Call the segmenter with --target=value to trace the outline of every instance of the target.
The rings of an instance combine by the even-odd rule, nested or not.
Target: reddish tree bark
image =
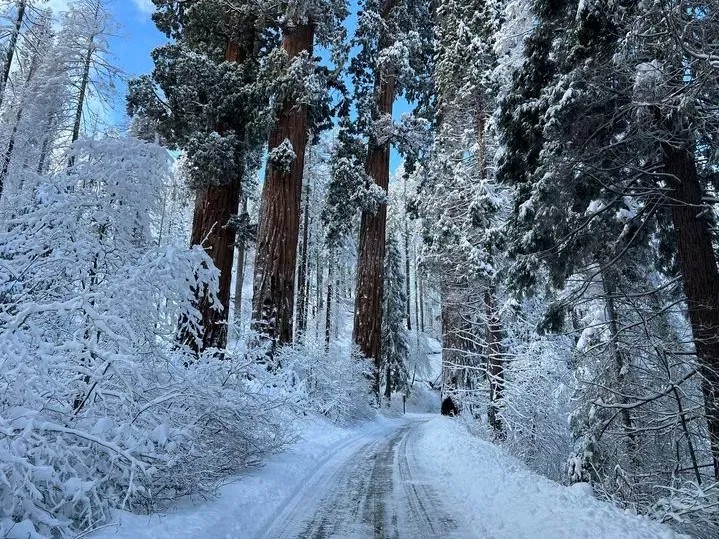
[[[200,291],[197,303],[197,307],[202,317],[202,341],[198,344],[192,335],[186,334],[181,335],[182,342],[198,352],[208,348],[225,348],[227,341],[227,325],[229,313],[232,269],[234,257],[235,231],[233,227],[226,225],[237,212],[241,194],[241,170],[236,175],[219,185],[210,185],[198,189],[196,195],[190,244],[203,246],[220,273],[218,298],[223,308],[219,309],[212,305],[209,297],[205,291]],[[237,43],[229,42],[226,49],[225,60],[233,62],[242,62],[244,55],[242,48]],[[217,125],[220,135],[228,129],[227,125]]]
[[[372,388],[379,402],[380,390],[381,336],[384,282],[384,265],[386,246],[386,229],[387,209],[385,204],[381,204],[375,214],[364,210],[361,220],[354,316],[353,338],[363,355],[373,360]],[[365,170],[369,178],[384,191],[388,190],[389,176],[390,146],[389,141],[380,144],[374,137],[370,137]],[[375,90],[376,102],[373,116],[378,119],[386,115],[391,115],[395,96],[395,78],[393,73],[383,69],[378,69],[376,75]],[[383,0],[381,7],[381,18],[386,21],[398,0]],[[381,38],[380,48],[389,45],[386,38]]]
[[[379,372],[381,357],[381,342],[382,310],[384,283],[384,269],[387,209],[386,204],[381,204],[375,213],[363,211],[361,221],[357,285],[353,334],[355,342],[363,354],[374,361],[373,388],[375,394],[379,395]],[[388,189],[389,177],[390,143],[377,144],[375,140],[371,140],[366,165],[366,173],[383,191]],[[395,81],[391,74],[378,73],[378,88],[377,111],[379,115],[391,114],[394,100]]]
[[[270,150],[280,146],[287,138],[291,143],[296,157],[287,173],[269,161],[267,165],[259,218],[254,283],[253,308],[253,325],[255,329],[272,341],[273,345],[292,343],[296,261],[299,230],[301,193],[305,153],[308,137],[308,107],[288,100],[282,106],[269,139]],[[313,53],[314,25],[300,25],[285,29],[281,48],[292,58],[304,52]]]
[[[702,190],[698,176],[693,152],[688,147],[676,147],[665,141],[662,146],[665,172],[673,178],[668,181],[673,184],[672,197],[672,218],[677,240],[677,248],[690,322],[703,380],[702,384],[715,476],[719,480],[719,271],[713,246],[710,222],[699,214],[707,212],[702,200]]]

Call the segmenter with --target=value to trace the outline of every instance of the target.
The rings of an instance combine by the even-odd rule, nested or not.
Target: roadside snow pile
[[[440,495],[448,507],[455,506],[475,528],[479,537],[490,537],[494,539],[532,539],[536,538],[569,539],[585,538],[590,539],[644,539],[677,538],[674,531],[647,518],[627,512],[592,497],[589,485],[566,487],[533,473],[523,464],[494,445],[471,436],[460,421],[440,417],[425,423],[415,452],[426,469],[433,470],[442,489]]]

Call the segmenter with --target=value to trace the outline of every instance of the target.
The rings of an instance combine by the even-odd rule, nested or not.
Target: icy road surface
[[[381,418],[347,430],[319,421],[307,427],[304,442],[273,458],[263,468],[250,471],[222,488],[218,498],[200,503],[178,504],[169,514],[144,516],[119,513],[119,522],[101,530],[91,537],[123,539],[277,539],[286,538],[395,539],[399,538],[518,539],[652,539],[677,537],[669,528],[595,499],[586,488],[562,486],[534,473],[498,447],[470,435],[460,421],[434,415],[408,415],[401,419]]]

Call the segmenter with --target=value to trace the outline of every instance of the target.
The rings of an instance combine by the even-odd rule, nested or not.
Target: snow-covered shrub
[[[345,423],[368,417],[372,414],[370,383],[368,369],[369,363],[357,353],[336,349],[326,350],[323,342],[308,342],[304,344],[282,348],[278,356],[285,377],[285,382],[290,392],[294,393],[295,402],[302,408],[322,415],[338,423]]]
[[[659,521],[668,523],[681,532],[693,537],[707,539],[719,536],[719,483],[704,484],[700,485],[694,482],[687,482],[676,487],[665,489],[667,495],[659,499],[651,509],[650,515]]]
[[[554,480],[564,480],[564,457],[571,448],[571,435],[567,419],[569,414],[571,389],[568,384],[571,378],[567,363],[569,347],[562,338],[538,337],[518,344],[512,349],[512,359],[506,371],[507,376],[501,415],[507,429],[505,446],[532,469]]]
[[[210,490],[218,481],[288,441],[282,394],[257,376],[248,376],[250,361],[243,356],[225,359],[195,358],[175,345],[179,319],[190,332],[196,329],[201,316],[193,304],[196,291],[207,287],[212,294],[218,287],[218,273],[202,248],[179,248],[156,241],[165,175],[169,174],[169,159],[164,149],[127,138],[80,142],[74,146],[72,166],[47,177],[37,177],[21,198],[22,208],[6,202],[0,240],[0,497],[0,536],[66,536],[97,526],[109,518],[111,508],[147,509],[183,494]]]

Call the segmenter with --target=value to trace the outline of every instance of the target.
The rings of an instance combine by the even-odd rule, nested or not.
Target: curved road
[[[280,508],[276,516],[258,536],[265,539],[321,539],[333,537],[347,539],[372,538],[376,539],[463,538],[475,536],[450,515],[432,486],[430,471],[421,468],[414,452],[414,442],[420,434],[424,421],[415,420],[390,433],[367,435],[347,441],[319,465],[303,484]]]

